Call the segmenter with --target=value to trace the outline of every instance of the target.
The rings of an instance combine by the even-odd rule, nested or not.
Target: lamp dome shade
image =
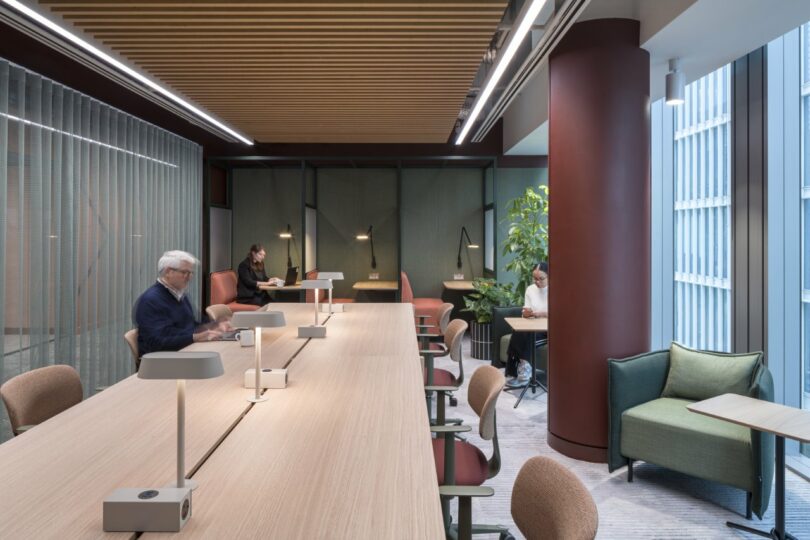
[[[306,280],[302,281],[301,286],[304,289],[332,289],[332,283],[327,279],[318,279],[316,280]]]
[[[344,276],[342,272],[319,272],[316,277],[320,280],[343,280]]]
[[[221,376],[224,372],[221,358],[218,352],[167,352],[148,353],[142,357],[138,373],[138,377],[142,379],[207,379]]]
[[[283,312],[275,311],[250,311],[246,312],[238,312],[234,314],[231,323],[234,327],[241,328],[261,328],[282,327],[286,325],[285,317]]]

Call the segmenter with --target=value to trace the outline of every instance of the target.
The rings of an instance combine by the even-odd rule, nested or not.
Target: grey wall
[[[481,276],[483,268],[483,231],[482,194],[483,170],[478,168],[419,169],[402,169],[402,268],[408,275],[416,297],[442,297],[442,281],[451,280],[455,272],[463,272],[466,279]],[[462,225],[466,227],[473,242],[482,246],[478,249],[462,250],[462,270],[457,270],[458,243]]]
[[[334,294],[338,297],[355,297],[352,285],[357,281],[366,280],[371,269],[371,255],[368,241],[357,241],[355,236],[366,231],[369,225],[374,226],[374,244],[377,262],[377,271],[381,280],[397,280],[398,257],[397,170],[393,168],[318,168],[317,173],[318,232],[318,269],[324,271],[343,271],[344,281],[336,281]]]
[[[514,274],[505,270],[506,265],[513,256],[502,256],[503,243],[507,236],[510,223],[507,218],[507,211],[512,200],[522,195],[528,186],[548,185],[548,168],[500,168],[496,170],[495,187],[496,221],[496,244],[497,278],[498,282],[507,283],[517,281]],[[491,174],[493,170],[487,169],[487,175]],[[553,194],[550,194],[551,204],[553,204]]]
[[[245,257],[251,244],[258,242],[264,246],[267,252],[265,264],[268,275],[284,278],[286,271],[286,240],[279,238],[278,234],[285,230],[288,223],[292,226],[294,237],[291,249],[293,265],[301,267],[302,242],[301,228],[302,217],[301,204],[302,174],[300,168],[265,168],[263,169],[236,169],[232,171],[233,217],[232,263],[234,270]]]

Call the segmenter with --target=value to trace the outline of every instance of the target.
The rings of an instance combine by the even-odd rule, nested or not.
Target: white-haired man
[[[186,293],[186,289],[192,277],[195,267],[199,261],[192,255],[183,251],[176,250],[165,252],[159,260],[158,265],[159,276],[156,282],[140,296],[135,307],[135,321],[138,328],[138,346],[140,355],[156,351],[177,351],[197,341],[210,341],[221,337],[221,332],[217,329],[209,328],[195,319],[193,308]]]

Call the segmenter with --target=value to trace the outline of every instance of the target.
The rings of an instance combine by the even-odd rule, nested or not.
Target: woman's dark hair
[[[534,266],[533,271],[535,270],[539,270],[547,274],[548,274],[548,263],[545,261],[543,261],[538,263]]]
[[[258,262],[253,260],[253,256],[258,253],[264,249],[262,245],[257,243],[250,246],[249,251],[247,255],[248,260],[251,267],[254,271],[264,271],[265,268],[264,261]]]

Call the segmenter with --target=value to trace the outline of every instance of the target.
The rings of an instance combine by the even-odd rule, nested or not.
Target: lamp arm
[[[372,257],[372,263],[371,265],[374,270],[377,267],[373,241],[373,228],[374,227],[370,226],[368,231],[371,249]]]

